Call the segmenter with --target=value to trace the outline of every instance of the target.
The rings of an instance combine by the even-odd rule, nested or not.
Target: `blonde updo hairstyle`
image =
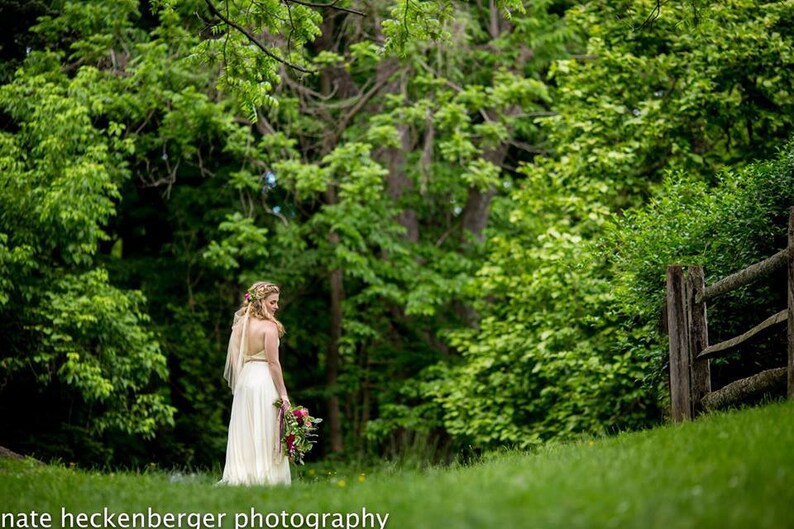
[[[283,336],[285,333],[284,325],[266,310],[265,300],[271,295],[280,293],[280,288],[271,282],[260,281],[253,284],[247,291],[245,295],[242,307],[247,309],[250,315],[260,319],[271,321],[276,324],[278,330],[279,336]]]

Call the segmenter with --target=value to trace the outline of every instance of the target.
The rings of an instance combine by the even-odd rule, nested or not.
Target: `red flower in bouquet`
[[[288,410],[284,411],[282,402],[279,398],[274,404],[280,410],[279,415],[281,442],[281,447],[293,463],[303,464],[304,455],[310,450],[315,442],[317,425],[322,419],[312,417],[307,409],[301,406],[295,406]]]

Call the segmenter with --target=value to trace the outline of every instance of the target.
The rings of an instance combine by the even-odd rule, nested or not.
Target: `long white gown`
[[[226,458],[223,475],[220,484],[237,485],[289,485],[291,481],[288,457],[280,449],[278,410],[273,404],[279,397],[272,377],[264,350],[250,356],[245,353],[244,340],[236,341],[246,336],[247,322],[242,322],[243,326],[235,326],[230,342],[243,343],[242,350],[232,352],[242,357],[229,359],[237,364],[238,370],[230,380],[234,394],[229,425]]]

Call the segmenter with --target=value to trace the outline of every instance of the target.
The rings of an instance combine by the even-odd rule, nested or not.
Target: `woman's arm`
[[[264,347],[270,371],[277,391],[287,409],[290,405],[283,377],[283,373],[279,359],[279,351],[278,347],[279,341],[278,331],[275,324],[271,322],[265,322],[264,343]]]

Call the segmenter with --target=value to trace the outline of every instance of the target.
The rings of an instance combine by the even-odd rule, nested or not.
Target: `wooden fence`
[[[669,339],[671,407],[673,420],[677,422],[694,418],[705,410],[719,407],[754,392],[779,384],[787,384],[788,399],[794,399],[794,208],[791,208],[788,229],[788,246],[770,258],[752,265],[709,286],[705,285],[703,268],[695,266],[685,268],[675,265],[667,268],[667,312]],[[784,266],[788,268],[787,293],[787,308],[771,316],[740,336],[709,346],[706,303],[720,295],[729,292],[770,274]],[[788,321],[787,367],[772,369],[732,383],[717,391],[711,391],[710,359],[725,354],[760,332]]]

